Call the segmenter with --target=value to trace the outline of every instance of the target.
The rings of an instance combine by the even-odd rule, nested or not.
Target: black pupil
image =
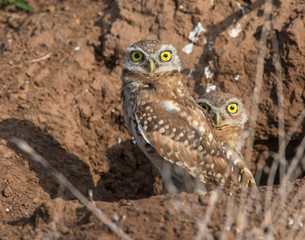
[[[208,110],[208,106],[206,105],[202,105],[202,107],[206,110]]]
[[[164,58],[167,58],[168,56],[168,54],[164,54]]]
[[[137,52],[134,56],[136,57],[134,58],[140,58],[140,54],[138,53]]]
[[[230,109],[233,110],[235,109],[235,106],[230,106]]]

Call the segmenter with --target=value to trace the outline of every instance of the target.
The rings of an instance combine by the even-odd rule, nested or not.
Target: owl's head
[[[180,72],[180,60],[176,49],[170,44],[164,41],[156,40],[152,40],[146,39],[135,43],[128,47],[124,59],[123,66],[123,70],[128,70],[132,72],[140,73],[147,76],[154,76],[173,71],[175,70]]]
[[[199,97],[196,101],[207,113],[213,120],[216,126],[217,127],[221,128],[225,126],[239,125],[244,125],[248,119],[246,111],[241,100],[228,93],[220,92],[209,92]]]

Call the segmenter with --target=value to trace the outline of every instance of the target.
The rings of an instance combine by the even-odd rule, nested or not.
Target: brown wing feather
[[[245,180],[250,186],[254,182],[252,174],[244,170],[245,166],[241,166],[238,161],[239,157],[233,154],[228,157],[224,155],[224,150],[219,148],[214,138],[209,136],[213,135],[213,131],[203,115],[202,111],[198,109],[185,106],[180,104],[176,106],[174,102],[170,102],[173,106],[173,110],[168,110],[163,103],[171,100],[155,103],[144,104],[136,107],[135,112],[140,124],[145,131],[145,138],[148,138],[150,142],[161,156],[169,162],[174,163],[187,170],[192,176],[197,177],[204,182],[214,182],[218,185],[222,183],[230,185],[231,183],[239,185]],[[200,127],[204,127],[204,134],[199,131]],[[239,173],[244,175],[239,178]],[[194,124],[195,120],[199,124]],[[235,161],[231,161],[232,156]],[[227,178],[225,173],[229,173]],[[244,172],[248,173],[245,176]],[[248,177],[250,180],[248,183]]]

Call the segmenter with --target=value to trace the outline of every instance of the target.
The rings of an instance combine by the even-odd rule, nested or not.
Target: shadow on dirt
[[[0,123],[0,138],[7,140],[9,142],[8,146],[17,153],[22,155],[24,159],[28,161],[31,170],[36,173],[42,188],[53,198],[60,197],[64,199],[75,199],[67,189],[62,189],[50,172],[39,163],[34,161],[11,142],[11,138],[15,137],[23,139],[50,163],[54,167],[64,175],[83,195],[88,196],[88,190],[92,188],[94,195],[94,200],[109,201],[117,201],[121,199],[137,199],[147,197],[153,195],[153,182],[154,180],[151,162],[145,156],[136,145],[129,141],[121,143],[109,149],[107,153],[110,164],[110,171],[102,176],[95,188],[92,178],[89,167],[86,163],[82,162],[78,157],[65,151],[55,139],[50,135],[44,132],[29,121],[11,118],[5,120]]]
[[[110,171],[102,176],[98,182],[96,189],[95,194],[98,199],[102,199],[106,201],[116,201],[122,199],[137,199],[149,197],[154,195],[153,188],[154,178],[157,174],[151,163],[137,145],[133,144],[132,141],[125,141],[108,149],[107,154],[110,165]]]
[[[88,189],[93,189],[93,183],[89,168],[89,166],[83,162],[76,156],[65,151],[55,139],[50,135],[44,132],[29,121],[11,118],[5,120],[0,123],[0,138],[4,139],[8,141],[8,146],[17,153],[22,155],[24,159],[28,161],[31,170],[35,172],[39,180],[41,186],[50,196],[52,198],[60,197],[64,199],[69,199],[74,198],[69,191],[61,189],[53,176],[39,163],[32,160],[28,155],[23,153],[14,144],[10,142],[11,138],[15,137],[23,139],[48,161],[51,165],[61,172],[75,186],[86,196],[88,195]]]

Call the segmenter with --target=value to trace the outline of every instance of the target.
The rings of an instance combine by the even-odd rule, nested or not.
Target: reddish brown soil
[[[204,91],[209,84],[216,84],[216,90],[228,91],[240,97],[250,106],[257,70],[257,63],[263,19],[264,0],[183,0],[147,0],[52,1],[32,0],[27,3],[36,10],[32,15],[11,7],[0,11],[0,103],[1,107],[0,124],[0,239],[116,239],[120,238],[75,199],[67,190],[59,186],[49,171],[20,151],[10,140],[13,136],[23,138],[61,172],[85,195],[92,189],[97,207],[134,239],[305,239],[305,208],[304,204],[305,180],[294,180],[304,176],[304,167],[300,162],[291,183],[283,190],[264,186],[248,195],[233,189],[220,192],[213,203],[214,192],[204,196],[196,194],[156,195],[156,175],[149,161],[132,141],[124,124],[120,105],[121,61],[125,48],[132,43],[143,38],[163,39],[170,42],[178,49],[182,62],[184,82],[195,98]],[[305,96],[305,1],[275,1],[272,13],[272,28],[277,36],[281,61],[285,110],[285,131],[289,131],[304,108]],[[269,33],[253,155],[250,164],[251,171],[257,174],[258,185],[265,185],[273,158],[274,152],[278,152],[278,107],[277,83],[271,37]],[[300,160],[305,161],[301,143],[305,133],[305,121],[301,120],[286,149],[288,164],[300,149]],[[190,32],[199,21],[206,30],[199,37],[191,54],[185,54],[181,49],[190,42],[188,38]],[[229,33],[239,23],[242,31],[234,38]],[[210,79],[204,72],[207,65],[213,75]],[[196,69],[189,78],[189,73],[192,68]],[[237,2],[243,7],[244,15]],[[207,218],[211,209],[211,219]]]

